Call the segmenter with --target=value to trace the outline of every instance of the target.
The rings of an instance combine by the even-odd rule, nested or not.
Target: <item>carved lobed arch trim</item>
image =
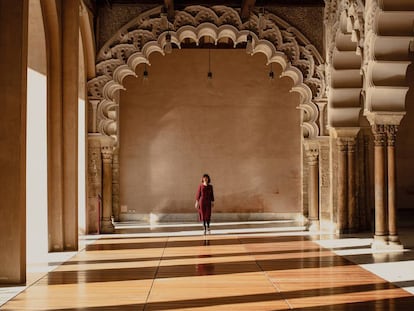
[[[366,79],[365,109],[364,114],[368,115],[378,113],[390,112],[399,113],[405,111],[406,95],[409,89],[405,78],[409,65],[413,62],[410,58],[410,43],[412,40],[412,28],[408,31],[400,25],[412,25],[412,21],[414,14],[414,7],[411,1],[398,3],[395,1],[379,0],[368,0],[366,4],[366,18],[365,22],[366,36],[364,54],[364,64],[363,68]],[[396,11],[395,8],[400,8],[400,11]],[[387,22],[394,19],[394,22]],[[387,80],[385,85],[383,80]]]
[[[247,34],[251,34],[253,38],[253,54],[262,53],[266,55],[268,63],[277,63],[281,65],[282,71],[281,77],[290,77],[293,81],[292,91],[299,93],[301,101],[299,107],[303,112],[302,119],[303,137],[316,137],[320,132],[317,124],[318,116],[318,109],[314,102],[325,99],[325,69],[322,58],[314,46],[296,29],[275,15],[270,13],[264,15],[264,27],[259,29],[259,15],[253,12],[248,21],[242,22],[238,11],[232,8],[221,6],[214,6],[210,8],[199,6],[190,6],[180,11],[176,11],[173,24],[161,16],[161,6],[143,13],[125,25],[102,47],[97,56],[96,77],[88,81],[88,98],[100,100],[97,111],[98,132],[117,138],[117,112],[116,93],[123,88],[123,79],[129,75],[136,76],[135,70],[138,65],[144,63],[149,64],[149,56],[156,51],[164,55],[163,47],[166,43],[166,36],[168,32],[171,36],[171,41],[179,47],[184,40],[190,39],[198,43],[202,37],[207,36],[212,38],[216,42],[223,38],[230,38],[235,45],[247,41]]]
[[[363,79],[361,67],[364,43],[364,3],[360,0],[335,0],[327,2],[325,9],[325,22],[327,49],[327,70],[326,70],[328,89],[328,101],[329,107],[328,122],[330,127],[358,127],[360,123],[360,115],[362,110],[361,95],[363,84]]]

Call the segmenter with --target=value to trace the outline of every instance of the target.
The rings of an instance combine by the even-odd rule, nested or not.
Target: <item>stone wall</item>
[[[298,94],[289,92],[293,82],[288,78],[269,80],[268,75],[269,68],[263,55],[248,56],[243,49],[227,50],[211,50],[212,81],[207,79],[208,63],[208,49],[203,49],[175,50],[169,55],[152,54],[150,58],[149,79],[143,82],[141,70],[137,70],[138,78],[127,77],[125,82],[126,92],[120,92],[120,190],[121,220],[136,219],[134,215],[165,214],[184,214],[195,215],[193,206],[195,193],[203,173],[210,173],[215,188],[216,200],[216,214],[259,214],[263,217],[276,214],[280,217],[301,214],[301,138],[299,102]],[[280,74],[280,67],[273,66],[277,78]]]

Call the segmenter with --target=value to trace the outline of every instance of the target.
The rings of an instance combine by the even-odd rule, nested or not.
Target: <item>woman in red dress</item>
[[[202,178],[201,183],[198,188],[196,198],[195,206],[198,210],[199,217],[199,221],[203,221],[204,230],[204,234],[210,233],[210,228],[211,210],[214,205],[214,197],[213,188],[211,184],[210,185],[211,180],[208,174],[204,174]]]

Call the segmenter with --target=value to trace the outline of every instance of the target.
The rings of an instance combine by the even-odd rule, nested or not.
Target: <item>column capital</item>
[[[356,141],[356,137],[338,137],[336,141],[336,143],[339,149],[339,151],[346,152],[344,151],[353,152],[355,151]]]
[[[314,100],[314,103],[318,106],[320,111],[322,111],[327,104],[328,103],[328,99],[326,98],[320,98],[322,99]]]
[[[103,162],[106,163],[112,163],[113,149],[112,147],[108,146],[101,146],[101,150]]]
[[[361,128],[359,127],[343,127],[341,128],[338,127],[334,128],[330,128],[330,136],[334,138],[355,138],[358,134]]]
[[[398,130],[399,125],[386,125],[385,127],[385,131],[387,139],[387,145],[390,146],[395,146],[396,135]]]
[[[101,101],[103,99],[92,98],[88,98],[88,101],[94,109],[96,109],[98,105]]]
[[[348,152],[355,152],[356,146],[356,139],[354,138],[350,139],[348,139],[347,142]]]
[[[406,112],[402,111],[398,112],[379,112],[365,111],[364,114],[367,118],[372,127],[375,124],[399,125],[400,124],[403,117],[405,116]]]
[[[305,151],[305,155],[308,161],[308,164],[311,165],[316,165],[318,160],[319,154],[319,144],[317,140],[309,139],[305,139],[304,142]]]
[[[383,146],[385,145],[386,135],[386,128],[384,124],[375,124],[375,122],[372,126],[372,131],[374,138],[374,145],[377,146]]]
[[[103,162],[105,163],[109,161],[112,161],[112,156],[114,152],[114,140],[112,137],[99,134],[89,133],[88,136],[88,143],[90,147],[99,148],[100,148],[101,153]]]
[[[319,150],[311,149],[313,150],[307,150],[306,153],[306,157],[309,165],[317,165],[319,156]]]

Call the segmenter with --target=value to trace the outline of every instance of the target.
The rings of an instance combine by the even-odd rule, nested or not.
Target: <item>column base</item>
[[[311,232],[319,232],[320,230],[320,224],[319,220],[309,220],[309,222],[307,226],[308,231]]]
[[[388,251],[392,251],[403,250],[404,248],[400,241],[399,240],[398,236],[374,236],[374,240],[371,246],[371,249],[376,250]]]
[[[371,246],[372,249],[375,250],[379,250],[386,249],[388,243],[387,242],[387,237],[385,236],[374,235],[374,240]]]
[[[389,235],[388,238],[388,243],[390,248],[397,250],[403,250],[404,248],[400,240],[399,239],[398,235]]]
[[[114,233],[115,229],[113,224],[111,220],[103,220],[101,223],[101,228],[100,232],[104,234],[109,233]]]

